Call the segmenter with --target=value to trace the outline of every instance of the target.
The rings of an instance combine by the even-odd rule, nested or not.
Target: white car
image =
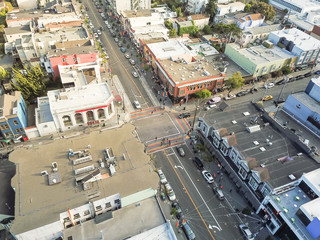
[[[100,30],[97,30],[97,34],[100,35],[102,34]]]
[[[225,100],[229,100],[237,97],[236,96],[235,94],[229,94],[228,96],[224,97]]]
[[[137,72],[132,72],[132,75],[136,78],[140,77],[139,76]]]
[[[125,53],[125,58],[129,59],[130,58],[130,54],[129,53]]]
[[[94,33],[95,38],[98,38],[100,36],[96,33]]]
[[[169,183],[167,183],[165,184],[166,192],[170,201],[172,201],[176,200],[176,197],[174,192],[172,188]]]
[[[274,83],[269,83],[263,86],[267,89],[269,89],[275,86]]]
[[[216,108],[218,106],[215,104],[211,105],[209,105],[204,109],[207,111],[213,108]]]
[[[140,103],[136,100],[134,101],[133,102],[134,106],[138,109],[141,109],[141,107]]]
[[[212,175],[207,170],[203,170],[202,173],[202,174],[205,179],[207,183],[213,183],[214,181],[214,179]]]
[[[163,172],[161,171],[163,170],[158,170],[159,178],[160,176],[160,181],[162,184],[166,184],[167,182],[167,180]]]
[[[253,234],[252,234],[250,230],[245,224],[241,224],[240,226],[239,224],[239,227],[241,231],[244,235],[247,240],[254,240]]]
[[[107,25],[109,25],[108,21],[103,22]]]
[[[129,62],[133,65],[135,65],[136,62],[134,61],[136,60],[130,59],[129,58]]]

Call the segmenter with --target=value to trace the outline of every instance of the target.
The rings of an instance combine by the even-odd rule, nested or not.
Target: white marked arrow
[[[176,165],[173,167],[178,168],[185,169],[183,167],[178,165],[179,166]]]
[[[210,225],[208,226],[210,230],[211,229],[212,230],[214,228],[218,229],[220,231],[222,230],[217,226],[208,224]]]

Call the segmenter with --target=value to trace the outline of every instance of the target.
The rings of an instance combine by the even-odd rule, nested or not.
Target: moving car
[[[186,156],[185,155],[184,149],[180,146],[176,148],[178,149],[177,150],[180,156],[182,157]]]
[[[188,240],[193,240],[195,239],[195,235],[189,225],[184,221],[182,224],[182,228],[184,232],[187,237]]]
[[[189,113],[182,113],[180,114],[179,114],[178,118],[180,119],[189,117],[192,115]]]
[[[132,75],[136,78],[140,77],[139,76],[137,72],[132,72]]]
[[[272,95],[268,95],[262,98],[263,101],[267,101],[273,99],[273,96]]]
[[[267,89],[269,89],[275,86],[274,83],[269,83],[263,86]]]
[[[172,208],[174,208],[178,211],[177,212],[176,216],[179,221],[181,219],[183,214],[182,215],[182,210],[179,204],[180,203],[174,202],[172,204]]]
[[[167,195],[170,201],[172,201],[176,200],[176,197],[174,192],[170,184],[168,183],[166,183],[165,186]]]
[[[213,188],[212,186],[213,191],[216,195],[220,201],[224,200],[225,198],[223,193],[221,189],[215,184],[214,184]]]
[[[135,60],[131,59],[129,59],[129,62],[133,65],[135,65],[136,64]]]
[[[197,157],[196,156],[193,160],[194,163],[199,170],[202,170],[204,166],[201,160]]]
[[[214,182],[214,178],[213,177],[207,170],[203,170],[202,173],[202,174],[205,179],[208,184],[209,182],[209,184]]]
[[[241,231],[247,240],[254,240],[253,234],[252,234],[250,230],[245,224],[241,224],[240,226],[239,224],[239,227]]]
[[[167,180],[163,172],[161,171],[163,170],[158,170],[158,174],[160,178],[160,182],[163,184],[166,184],[167,182]]]
[[[133,102],[134,105],[136,107],[134,108],[141,109],[141,107],[140,103],[136,100],[134,101]]]

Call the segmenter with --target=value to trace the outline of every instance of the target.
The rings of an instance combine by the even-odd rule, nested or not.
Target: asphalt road
[[[95,29],[99,29],[101,26],[105,29],[99,37],[104,47],[105,47],[110,58],[108,62],[109,68],[113,69],[112,70],[112,74],[117,75],[121,82],[123,87],[131,102],[138,100],[142,108],[147,108],[152,106],[152,103],[148,96],[139,79],[132,76],[132,73],[134,70],[133,66],[129,63],[128,59],[125,58],[124,53],[121,52],[120,49],[110,33],[110,32],[99,13],[98,13],[93,1],[87,0],[83,4],[90,9],[87,12],[93,25],[94,25]],[[135,58],[136,50],[132,50],[132,45],[129,52],[133,54]],[[129,41],[129,38],[126,38],[126,46]],[[122,42],[122,38],[117,38]],[[107,20],[111,23],[110,19]]]
[[[185,157],[180,157],[174,148],[170,148],[155,154],[155,164],[157,168],[161,168],[173,188],[178,201],[182,209],[186,220],[194,232],[197,239],[215,239],[219,240],[236,239],[243,239],[238,229],[239,221],[238,217],[234,215],[233,210],[229,208],[228,200],[220,201],[213,193],[211,184],[207,184],[200,172],[195,166],[192,161],[193,155],[187,147],[183,145],[186,155]],[[179,239],[185,239],[184,234],[179,232],[179,228],[175,226],[177,221],[175,218],[172,225]]]

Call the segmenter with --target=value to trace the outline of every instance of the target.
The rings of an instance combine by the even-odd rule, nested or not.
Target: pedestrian
[[[157,140],[157,136],[156,135],[155,140]]]
[[[171,140],[169,140],[169,145],[171,145]]]
[[[229,191],[231,194],[232,190],[232,189],[230,189]]]

